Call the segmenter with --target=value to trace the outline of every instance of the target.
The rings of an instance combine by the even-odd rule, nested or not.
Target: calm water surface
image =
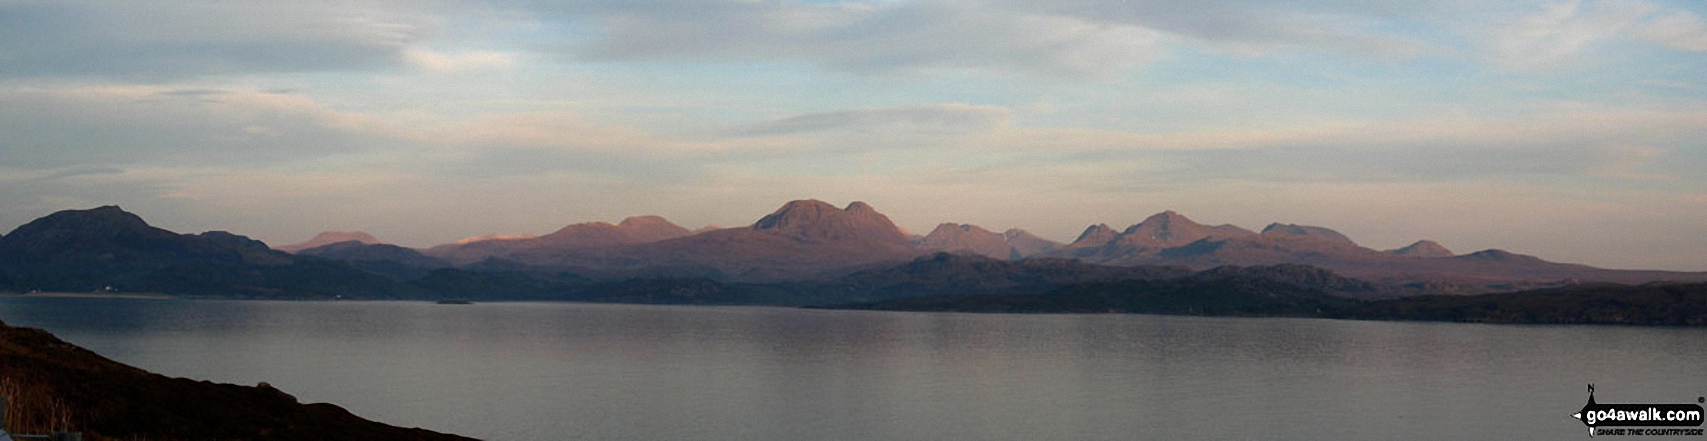
[[[0,297],[0,321],[44,329],[111,358],[166,375],[242,384],[266,381],[308,402],[332,402],[370,419],[497,440],[612,439],[802,440],[1273,439],[1582,439],[1586,428],[1565,416],[1585,403],[1585,383],[1595,382],[1599,402],[1694,402],[1707,391],[1707,329],[1521,326],[1111,315],[987,315],[822,311],[775,308],[637,306],[551,303],[436,304],[407,302],[290,302]]]

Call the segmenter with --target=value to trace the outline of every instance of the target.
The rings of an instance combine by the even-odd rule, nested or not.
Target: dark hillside
[[[201,440],[465,440],[469,438],[410,428],[401,428],[363,419],[337,406],[323,403],[303,404],[290,395],[264,384],[251,387],[167,377],[122,364],[65,342],[41,330],[0,325],[0,393],[7,395],[12,417],[9,430],[24,433],[44,433],[51,430],[81,431],[85,440]]]

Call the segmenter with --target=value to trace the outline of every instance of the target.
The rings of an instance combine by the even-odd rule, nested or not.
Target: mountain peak
[[[691,231],[675,224],[662,217],[654,215],[629,216],[616,224],[605,222],[588,222],[568,225],[552,233],[539,237],[526,245],[552,247],[577,247],[622,245],[653,242],[690,235]]]
[[[85,210],[63,210],[35,220],[17,228],[6,237],[25,236],[38,232],[69,231],[106,237],[110,237],[139,232],[151,232],[158,229],[151,226],[138,215],[128,212],[115,205],[109,205]]]
[[[1145,219],[1148,220],[1157,220],[1168,221],[1177,218],[1191,223],[1190,219],[1189,219],[1175,211],[1171,210],[1164,210],[1164,211],[1154,214]]]
[[[464,264],[478,262],[491,258],[515,259],[517,255],[550,253],[633,245],[656,242],[688,236],[695,233],[654,214],[626,217],[616,224],[600,221],[570,224],[550,233],[541,236],[495,234],[462,239],[453,244],[442,245],[429,249],[426,254],[452,262]]]
[[[150,226],[140,216],[129,212],[116,205],[108,205],[84,210],[66,210],[55,213],[44,218],[56,222],[62,222],[68,220],[86,220],[103,222],[111,226]]]
[[[1122,245],[1138,249],[1156,249],[1180,246],[1205,238],[1226,238],[1252,235],[1256,233],[1231,225],[1209,226],[1197,223],[1183,215],[1170,210],[1155,214],[1121,232],[1116,241]]]
[[[641,215],[624,218],[616,226],[627,228],[636,228],[645,226],[666,225],[664,224],[674,225],[663,217],[655,215]]]
[[[1026,258],[1062,247],[1060,243],[1038,237],[1022,229],[1014,228],[1006,231],[1002,234],[1011,250],[1010,258]]]
[[[1168,210],[1148,217],[1141,222],[1128,227],[1122,234],[1130,235],[1135,233],[1144,232],[1151,237],[1166,240],[1174,238],[1176,230],[1187,231],[1205,227],[1174,211]]]
[[[1455,254],[1448,249],[1436,242],[1429,240],[1420,240],[1412,244],[1399,249],[1387,251],[1389,254],[1402,256],[1431,258],[1442,257],[1453,257]]]
[[[194,235],[223,245],[238,248],[245,248],[259,250],[269,250],[270,248],[263,242],[241,235],[235,234],[225,231],[209,231]]]
[[[1541,262],[1541,259],[1532,256],[1514,253],[1505,250],[1497,249],[1489,249],[1455,257],[1463,259],[1494,262]]]
[[[458,240],[453,244],[458,245],[463,245],[476,242],[504,240],[514,240],[531,239],[538,236],[523,234],[511,234],[495,233],[483,235],[466,237]]]
[[[974,232],[995,234],[994,233],[975,225],[969,224],[941,223],[932,232],[931,234],[936,234],[940,232],[944,232],[957,230],[960,232]]]
[[[905,244],[907,237],[887,217],[863,202],[850,203],[846,209],[839,209],[829,203],[817,200],[797,200],[788,202],[771,214],[763,217],[753,224],[752,230],[810,240],[873,240]]]
[[[1006,236],[969,224],[942,223],[922,239],[922,245],[926,248],[952,252],[969,252],[998,259],[1007,259],[1012,255]]]
[[[1278,237],[1304,237],[1324,240],[1345,245],[1356,246],[1355,242],[1337,231],[1323,227],[1292,224],[1271,223],[1261,231],[1260,235]]]
[[[808,218],[821,218],[832,212],[840,212],[844,211],[826,202],[814,199],[789,201],[769,215],[763,217],[753,225],[755,230],[763,230],[780,227],[789,220]]]
[[[366,244],[376,244],[383,243],[371,234],[361,231],[322,231],[307,241],[300,243],[276,247],[273,249],[293,253],[304,250],[346,241],[354,241]]]
[[[1120,234],[1106,224],[1096,224],[1087,227],[1068,247],[1073,248],[1099,247],[1104,245],[1115,239]]]

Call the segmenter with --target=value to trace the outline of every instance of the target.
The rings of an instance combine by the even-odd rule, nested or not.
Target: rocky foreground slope
[[[287,393],[266,385],[242,386],[168,377],[125,365],[63,341],[42,330],[8,326],[0,322],[0,393],[5,395],[10,405],[8,430],[17,433],[46,433],[53,430],[82,432],[84,440],[395,440],[467,440],[472,439],[415,428],[402,428],[363,419],[335,405],[323,403],[303,404]]]

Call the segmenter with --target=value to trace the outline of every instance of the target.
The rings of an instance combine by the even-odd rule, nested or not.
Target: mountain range
[[[1001,233],[973,224],[943,223],[923,237],[910,237],[867,203],[854,202],[842,209],[816,199],[789,202],[748,226],[695,233],[655,216],[632,217],[616,225],[605,223],[574,224],[551,234],[531,239],[492,240],[443,245],[424,250],[424,254],[462,266],[492,260],[579,273],[597,279],[688,275],[743,282],[769,282],[831,278],[863,269],[894,265],[939,251],[1009,260],[1056,258],[1110,266],[1177,266],[1200,270],[1226,265],[1309,264],[1378,283],[1401,286],[1414,293],[1477,293],[1557,286],[1590,281],[1637,283],[1659,280],[1707,280],[1707,273],[1613,270],[1553,262],[1502,250],[1486,250],[1460,255],[1426,239],[1396,250],[1377,250],[1361,246],[1343,234],[1326,227],[1278,223],[1254,231],[1232,225],[1206,225],[1168,210],[1117,231],[1105,224],[1091,225],[1071,243],[1059,244],[1013,228]]]
[[[1707,281],[1707,273],[1611,270],[1553,262],[1496,249],[1458,255],[1427,239],[1397,250],[1374,250],[1326,227],[1274,223],[1257,232],[1231,225],[1203,225],[1172,211],[1161,212],[1119,231],[1104,224],[1090,226],[1073,242],[1061,245],[1013,228],[1000,233],[971,224],[943,223],[925,236],[911,236],[872,206],[858,201],[841,208],[818,200],[793,200],[746,226],[693,231],[656,216],[634,216],[615,223],[576,223],[538,237],[494,236],[418,250],[389,244],[362,232],[328,232],[283,252],[246,237],[220,231],[183,235],[150,226],[139,217],[113,206],[53,213],[0,237],[0,289],[86,291],[106,288],[199,295],[393,298],[455,295],[455,290],[484,285],[509,287],[491,292],[512,297],[563,299],[609,291],[635,280],[696,280],[735,286],[770,286],[763,296],[723,295],[718,302],[804,303],[820,300],[852,300],[938,293],[1036,292],[1065,284],[1171,277],[1228,266],[1307,265],[1373,283],[1383,289],[1357,295],[1374,297],[1425,294],[1469,294],[1562,286],[1590,282]],[[703,303],[707,298],[687,296],[679,300]],[[933,263],[946,270],[922,271]]]
[[[695,234],[656,216],[630,218],[619,224],[577,224],[535,239],[479,242],[429,248],[425,254],[465,264],[495,260],[580,273],[600,280],[666,275],[690,275],[735,281],[764,282],[807,279],[879,264],[904,262],[925,253],[900,228],[867,204],[855,202],[842,209],[816,199],[790,202],[746,227],[711,230]]]
[[[356,293],[369,298],[398,298],[409,294],[390,279],[337,261],[283,253],[247,237],[219,231],[196,234],[181,234],[150,226],[143,219],[114,205],[91,209],[61,211],[25,224],[0,238],[0,285],[20,291],[34,290],[76,292],[102,291],[149,292],[267,298],[331,298]]]
[[[1230,225],[1202,225],[1170,210],[1152,216],[1119,232],[1104,225],[1091,226],[1076,240],[1062,249],[1045,255],[1108,265],[1179,265],[1199,269],[1225,265],[1258,265],[1301,264],[1330,269],[1341,274],[1387,284],[1409,285],[1422,292],[1473,293],[1544,287],[1592,281],[1627,283],[1640,283],[1658,280],[1703,280],[1707,273],[1691,272],[1608,270],[1581,265],[1550,262],[1531,256],[1493,249],[1458,256],[1433,241],[1421,240],[1398,250],[1379,251],[1361,246],[1346,236],[1326,227],[1274,223],[1257,232]]]
[[[559,250],[606,248],[634,245],[687,236],[694,233],[659,216],[635,216],[624,219],[616,224],[604,222],[591,222],[568,225],[554,232],[540,236],[519,236],[487,235],[495,239],[460,241],[456,243],[436,246],[426,251],[433,256],[460,264],[468,264],[494,257],[516,260],[533,260],[537,256]]]

